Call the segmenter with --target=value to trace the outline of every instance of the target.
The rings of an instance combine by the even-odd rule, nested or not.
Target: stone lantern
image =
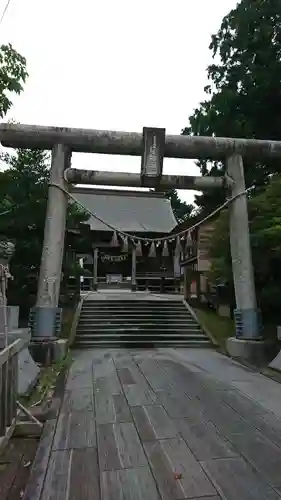
[[[9,270],[9,264],[10,260],[14,253],[15,249],[15,244],[9,240],[5,239],[0,241],[0,277],[1,281],[0,292],[0,305],[4,305],[4,294],[6,293],[7,285],[8,278],[10,277]]]

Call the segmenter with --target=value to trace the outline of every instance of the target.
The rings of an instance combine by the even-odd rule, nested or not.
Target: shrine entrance
[[[0,125],[1,144],[5,147],[52,150],[52,161],[43,249],[36,307],[36,321],[35,336],[42,339],[55,335],[56,318],[59,312],[58,307],[64,244],[66,213],[69,198],[75,200],[71,193],[71,185],[76,184],[140,187],[145,187],[160,192],[175,188],[182,189],[202,190],[225,188],[228,199],[222,207],[218,207],[217,212],[228,205],[230,218],[230,240],[236,302],[236,340],[243,341],[249,350],[262,339],[259,312],[257,308],[248,224],[247,195],[244,178],[243,157],[259,161],[271,158],[281,158],[281,142],[274,141],[192,136],[178,136],[166,135],[165,129],[144,128],[142,133],[134,133],[67,128],[49,127],[5,123]],[[139,174],[125,172],[121,173],[92,171],[71,168],[71,152],[100,153],[118,155],[141,156],[141,166]],[[215,160],[226,162],[226,174],[222,177],[198,177],[169,175],[163,175],[163,157]],[[130,241],[136,249],[148,242],[152,254],[158,242],[166,249],[168,242],[174,238],[177,256],[180,249],[182,234],[158,236],[154,238],[134,234],[99,218],[98,213],[92,213],[93,217],[107,225],[110,230],[123,238],[126,243]]]

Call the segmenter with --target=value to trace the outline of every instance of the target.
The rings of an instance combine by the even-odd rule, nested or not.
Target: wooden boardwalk
[[[24,500],[212,500],[281,500],[281,420],[259,403],[249,398],[229,382],[225,383],[219,381],[194,365],[183,364],[173,357],[172,349],[150,351],[106,350],[82,351],[76,353],[67,380],[63,402],[57,419],[49,420],[46,424],[25,494]]]

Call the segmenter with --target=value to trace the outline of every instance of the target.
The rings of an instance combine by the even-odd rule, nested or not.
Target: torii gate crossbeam
[[[110,182],[118,185],[159,187],[183,189],[197,189],[201,190],[226,186],[233,196],[245,192],[243,157],[259,160],[281,158],[281,141],[275,141],[209,137],[165,135],[164,129],[149,129],[156,132],[161,130],[162,143],[156,147],[154,153],[155,160],[152,171],[156,164],[157,173],[138,175],[126,173],[118,174],[111,172],[81,171],[70,168],[71,152],[86,152],[119,155],[143,156],[144,164],[150,160],[144,157],[144,150],[151,148],[151,143],[147,145],[145,134],[123,132],[10,124],[0,124],[0,141],[4,147],[48,149],[52,149],[51,181],[49,190],[44,239],[37,299],[38,317],[36,335],[42,338],[54,335],[55,318],[58,310],[58,305],[64,242],[65,225],[67,206],[67,194],[51,184],[57,184],[67,191],[69,182],[76,183],[86,183],[95,182],[101,185]],[[236,302],[236,333],[239,339],[233,339],[232,352],[255,349],[261,339],[259,313],[257,309],[248,222],[247,200],[245,195],[236,198],[230,206],[230,239]],[[163,157],[173,158],[222,160],[226,162],[227,174],[225,178],[190,178],[186,176],[162,176]]]

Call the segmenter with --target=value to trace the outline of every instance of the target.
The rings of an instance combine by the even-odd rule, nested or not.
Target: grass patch
[[[74,308],[65,308],[63,309],[62,318],[62,323],[60,335],[60,338],[69,339],[70,334],[73,321],[76,309],[76,307],[72,307]]]
[[[225,348],[226,340],[230,337],[235,336],[235,325],[233,320],[229,318],[219,316],[214,310],[200,309],[195,308],[195,311],[197,316],[203,327],[210,332],[219,345],[223,348]]]
[[[226,340],[230,337],[235,336],[235,325],[234,321],[230,318],[224,317],[219,316],[216,312],[210,309],[203,309],[195,308],[196,315],[203,326],[211,333],[214,338],[223,349],[225,348]],[[262,330],[262,334],[266,340],[272,341],[276,341],[276,325],[269,323],[265,323]]]
[[[40,373],[39,379],[33,391],[27,396],[22,396],[19,398],[20,402],[26,406],[31,406],[42,400],[42,403],[49,394],[54,390],[58,376],[63,370],[67,370],[70,366],[72,362],[72,358],[70,353],[68,352],[65,358],[60,360],[48,367],[42,369]]]

